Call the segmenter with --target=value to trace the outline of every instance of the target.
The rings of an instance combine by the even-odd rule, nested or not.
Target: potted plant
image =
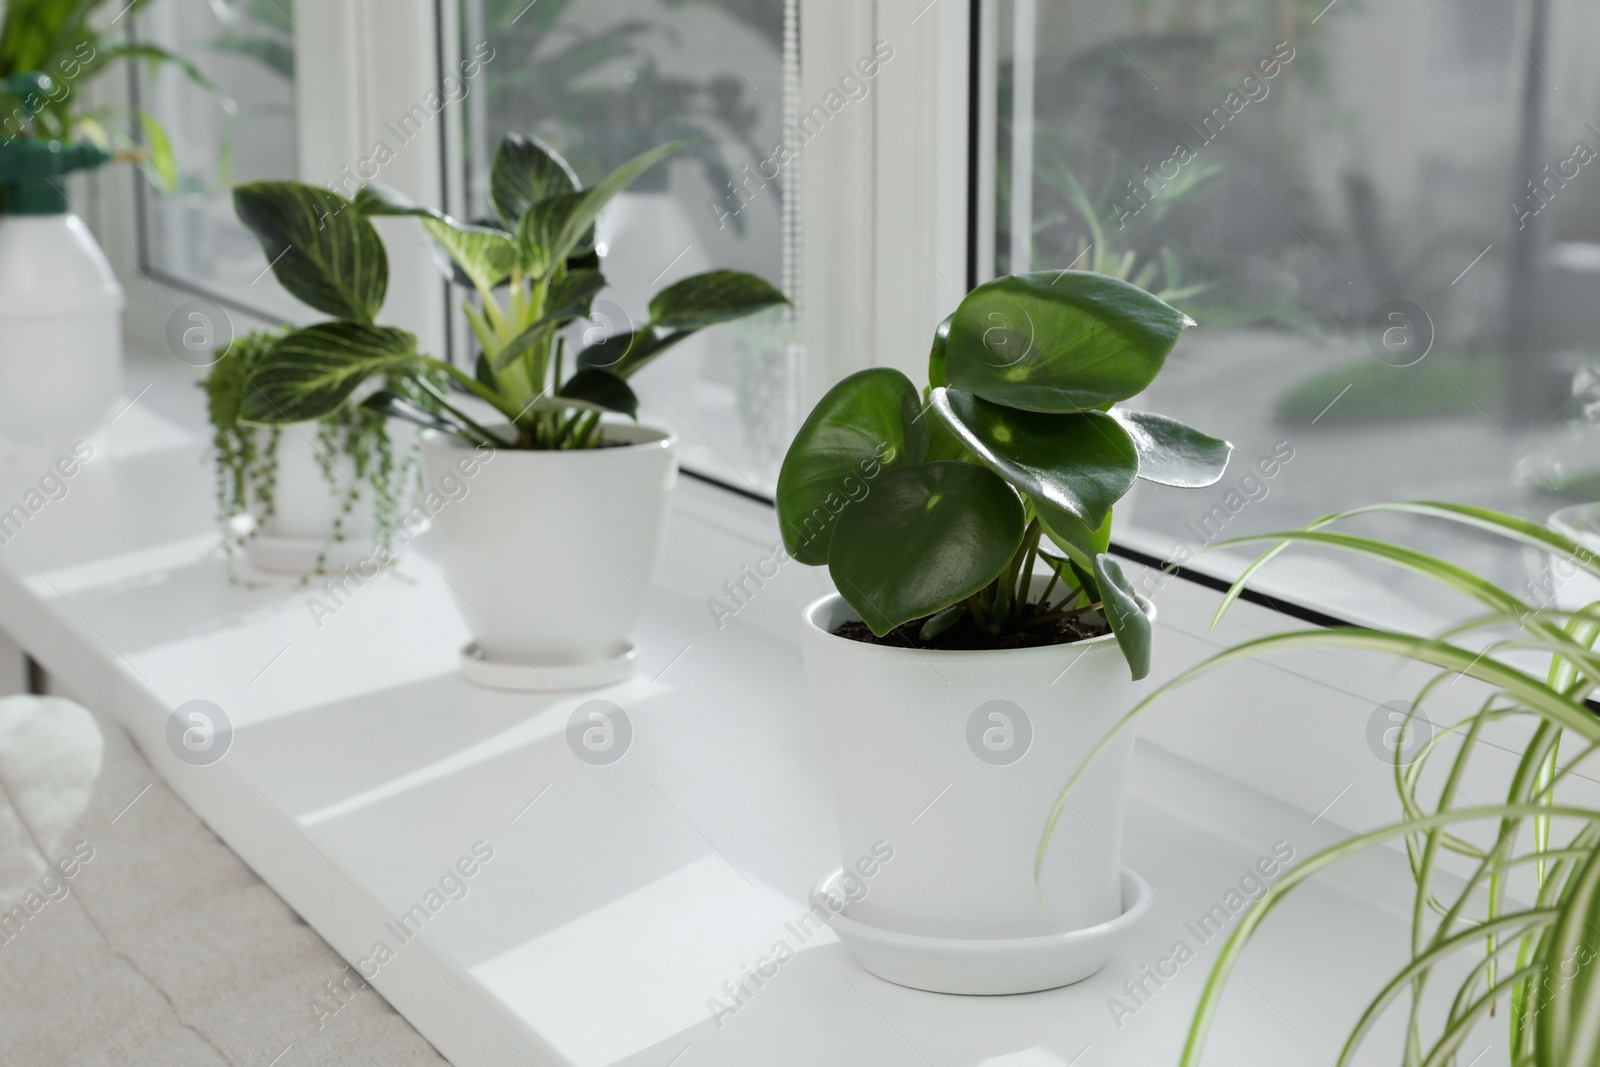
[[[1037,888],[1032,874],[1037,832],[1019,812],[1048,810],[1062,767],[1077,767],[1107,727],[1138,700],[1149,667],[1154,608],[1137,594],[1108,550],[1113,506],[1141,479],[1187,488],[1214,484],[1225,471],[1232,445],[1170,419],[1115,407],[1149,386],[1190,319],[1158,299],[1114,277],[1065,270],[1002,278],[973,290],[935,334],[924,393],[898,370],[877,367],[849,376],[826,394],[803,425],[781,469],[776,503],[786,549],[803,564],[826,565],[839,592],[812,604],[804,614],[804,652],[813,701],[824,718],[846,871],[879,842],[895,850],[837,928],[867,969],[903,984],[952,992],[1018,992],[1076,981],[1103,966],[1122,920],[1148,904],[1148,888],[1122,870],[1117,851],[1131,738],[1093,770]]]
[[[234,195],[238,217],[256,235],[284,288],[334,320],[293,331],[275,343],[245,380],[241,419],[266,425],[323,418],[373,378],[406,386],[378,388],[362,402],[370,409],[423,426],[422,458],[443,568],[475,639],[462,660],[469,679],[504,688],[563,688],[617,681],[631,669],[630,629],[651,579],[676,468],[674,434],[636,422],[638,402],[627,380],[661,354],[704,328],[786,302],[782,294],[757,276],[716,270],[674,282],[651,298],[648,323],[568,354],[568,326],[588,316],[591,302],[607,283],[593,244],[593,226],[610,199],[647,169],[683,147],[674,143],[643,153],[587,189],[562,159],[534,139],[511,135],[499,146],[491,170],[491,196],[498,223],[465,224],[410,202],[393,190],[369,184],[352,202],[326,189],[282,181],[237,186]],[[473,373],[420,353],[411,333],[375,324],[387,281],[383,246],[369,218],[373,215],[414,215],[439,246],[451,276],[475,294],[465,312],[480,346]]]
[[[392,559],[403,512],[419,479],[415,434],[393,435],[383,414],[348,401],[323,418],[300,426],[258,426],[240,421],[244,381],[287,330],[255,332],[236,338],[202,383],[207,395],[216,479],[216,501],[228,554],[241,547],[252,566],[262,570],[306,574],[347,567],[379,554]]]
[[[1386,1010],[1406,1014],[1401,1063],[1453,1064],[1476,1026],[1504,1002],[1509,1012],[1510,1062],[1531,1067],[1574,1067],[1600,1062],[1600,815],[1577,775],[1600,746],[1600,724],[1593,701],[1600,670],[1600,601],[1572,611],[1533,605],[1456,565],[1414,549],[1328,528],[1344,520],[1382,512],[1425,516],[1520,549],[1549,554],[1592,581],[1600,578],[1600,558],[1581,542],[1545,525],[1497,512],[1447,503],[1415,502],[1364,508],[1327,517],[1304,530],[1242,538],[1225,544],[1278,542],[1240,577],[1217,611],[1218,621],[1259,569],[1293,543],[1349,552],[1421,575],[1475,603],[1481,613],[1437,636],[1342,626],[1270,636],[1226,650],[1168,682],[1131,711],[1095,750],[1114,753],[1119,735],[1160,698],[1202,675],[1239,660],[1303,648],[1358,650],[1395,656],[1439,669],[1389,735],[1402,818],[1308,858],[1270,887],[1226,942],[1201,997],[1182,1059],[1183,1067],[1197,1065],[1229,976],[1254,933],[1283,899],[1321,870],[1374,846],[1403,842],[1416,882],[1410,956],[1355,1022],[1337,1064],[1349,1064]],[[1489,729],[1502,747],[1513,733],[1501,724],[1520,720],[1529,724],[1502,804],[1476,804],[1460,792]],[[1428,729],[1424,706],[1442,686],[1464,676],[1486,684],[1490,694],[1475,712],[1446,727]],[[1441,877],[1444,854],[1464,856],[1471,872],[1464,880]],[[1063,814],[1088,777],[1081,767],[1069,782],[1055,814]],[[1039,844],[1041,858],[1052,848],[1053,815]],[[1493,832],[1473,836],[1474,823]]]

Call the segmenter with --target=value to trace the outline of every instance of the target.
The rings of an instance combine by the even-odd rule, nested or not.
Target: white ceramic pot
[[[475,639],[463,662],[468,679],[511,689],[574,688],[616,681],[631,670],[630,630],[645,599],[659,555],[670,497],[676,478],[676,436],[664,430],[627,424],[607,424],[606,439],[625,445],[574,451],[475,450],[452,437],[430,431],[423,435],[424,502],[432,515],[440,564]]]
[[[319,567],[333,572],[371,558],[377,550],[376,502],[370,486],[356,475],[354,460],[342,451],[331,452],[332,470],[331,479],[318,455],[317,428],[313,423],[281,426],[274,455],[276,470],[273,513],[262,522],[255,536],[245,542],[245,553],[252,566],[267,571],[305,575]],[[397,456],[410,446],[411,432],[407,429],[390,437]],[[354,484],[361,492],[351,511],[341,519],[347,494]],[[265,429],[257,437],[265,448]],[[337,522],[341,539],[333,540]]]
[[[849,918],[884,931],[932,938],[993,940],[1036,938],[1094,927],[1120,917],[1124,906],[1120,846],[1126,785],[1134,737],[1127,731],[1075,787],[1045,856],[1040,881],[1033,876],[1036,848],[1058,792],[1099,741],[1142,696],[1146,685],[1130,681],[1129,668],[1111,635],[1076,644],[992,651],[927,651],[862,643],[832,634],[839,623],[859,618],[839,596],[831,594],[804,611],[804,656],[813,703],[825,729],[845,870],[883,841],[894,850],[893,860],[878,867],[863,898],[851,904]]]

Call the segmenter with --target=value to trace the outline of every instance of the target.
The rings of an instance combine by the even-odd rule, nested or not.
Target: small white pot
[[[370,485],[357,477],[353,458],[338,449],[328,455],[332,468],[331,476],[324,469],[315,424],[281,426],[274,452],[275,473],[272,514],[261,522],[256,534],[245,542],[245,553],[252,566],[265,571],[305,574],[319,567],[333,572],[371,558],[378,549],[376,503]],[[398,433],[389,430],[396,455],[411,446],[412,434],[407,427]],[[347,515],[343,513],[346,497],[353,485],[361,494]],[[265,448],[264,429],[258,442]],[[253,510],[260,510],[260,502],[252,502]],[[339,540],[333,540],[337,523]]]
[[[845,870],[883,841],[894,850],[893,860],[878,867],[863,898],[851,904],[850,918],[884,931],[934,938],[1002,940],[1044,937],[1097,926],[1118,918],[1123,910],[1121,839],[1125,793],[1134,739],[1130,729],[1094,764],[1070,795],[1035,882],[1035,855],[1049,811],[1071,774],[1143,693],[1111,635],[1080,643],[1010,650],[929,651],[868,644],[833,635],[839,623],[859,618],[839,596],[831,594],[804,611],[804,655],[812,700],[825,728]]]
[[[475,640],[463,659],[467,677],[482,684],[511,689],[575,688],[618,680],[631,670],[630,630],[644,602],[659,555],[670,497],[676,478],[676,435],[646,426],[607,424],[605,439],[625,445],[572,451],[476,450],[449,435],[425,431],[421,449],[426,488],[424,501],[433,518],[439,561]]]

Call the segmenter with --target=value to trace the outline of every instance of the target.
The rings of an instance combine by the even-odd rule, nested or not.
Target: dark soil
[[[1111,631],[1098,613],[1074,619],[1064,619],[995,636],[981,631],[969,615],[927,643],[917,637],[927,618],[906,622],[882,637],[876,636],[864,622],[846,621],[833,631],[834,635],[863,643],[934,650],[985,650],[1040,647],[1072,643],[1101,636]]]

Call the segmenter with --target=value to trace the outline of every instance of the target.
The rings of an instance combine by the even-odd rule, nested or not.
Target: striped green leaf
[[[388,267],[385,249],[372,223],[347,200],[327,189],[296,182],[258,182],[234,186],[233,197],[237,217],[257,237],[274,275],[286,290],[310,307],[337,318],[370,325],[381,309],[386,292]]]
[[[376,375],[395,372],[420,365],[414,336],[403,330],[345,322],[329,322],[294,331],[278,341],[244,383],[243,421],[259,423],[290,423],[322,418],[339,408],[364,381]]]

